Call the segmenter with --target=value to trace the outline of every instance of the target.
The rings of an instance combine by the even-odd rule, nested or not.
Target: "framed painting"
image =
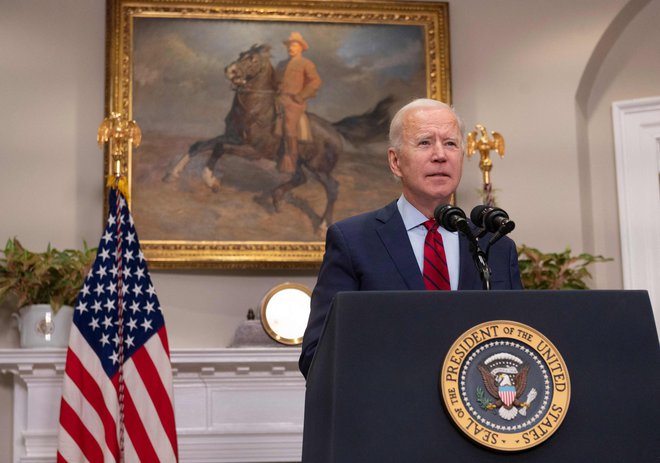
[[[107,110],[135,120],[142,130],[142,144],[129,155],[127,170],[130,205],[146,258],[154,268],[314,268],[321,263],[326,228],[337,220],[379,207],[397,198],[401,189],[387,167],[387,136],[391,117],[398,108],[416,97],[430,97],[450,102],[448,7],[447,3],[375,1],[162,1],[108,0]]]

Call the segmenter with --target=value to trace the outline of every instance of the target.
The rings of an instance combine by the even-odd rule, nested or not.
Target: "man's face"
[[[288,43],[288,50],[289,56],[293,58],[294,57],[298,56],[302,53],[303,49],[302,45],[298,42],[294,41],[292,41]]]
[[[458,124],[451,110],[440,108],[422,108],[409,110],[403,117],[401,147],[389,147],[388,156],[390,169],[402,182],[404,195],[409,202],[428,217],[432,217],[435,207],[449,202],[452,193],[456,190],[462,176],[463,154],[462,142]]]

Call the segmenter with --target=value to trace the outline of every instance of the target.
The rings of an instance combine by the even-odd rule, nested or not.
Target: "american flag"
[[[109,195],[109,214],[105,231],[99,243],[97,256],[80,292],[76,304],[67,353],[60,413],[57,462],[177,462],[178,456],[172,393],[172,376],[164,318],[140,247],[132,218],[124,197],[112,188]]]

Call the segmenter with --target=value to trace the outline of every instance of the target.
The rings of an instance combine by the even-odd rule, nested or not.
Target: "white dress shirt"
[[[397,201],[397,206],[407,231],[414,254],[421,272],[423,273],[424,243],[426,238],[427,230],[423,223],[429,219],[406,200],[403,193]],[[441,234],[445,251],[450,280],[450,284],[451,290],[456,290],[458,286],[460,261],[459,250],[459,241],[458,232],[450,232],[440,226],[437,231]]]

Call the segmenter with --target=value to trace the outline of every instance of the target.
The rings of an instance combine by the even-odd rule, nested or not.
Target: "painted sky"
[[[134,25],[133,72],[133,116],[144,130],[155,130],[173,134],[200,136],[214,136],[224,131],[224,118],[229,110],[233,94],[223,69],[254,44],[271,44],[273,66],[288,57],[283,42],[293,30],[300,32],[311,47],[304,55],[316,64],[323,83],[318,95],[309,101],[309,110],[331,121],[368,110],[387,94],[394,94],[399,106],[415,97],[426,96],[426,72],[424,63],[422,27],[403,25],[369,25],[199,19],[137,18]]]

